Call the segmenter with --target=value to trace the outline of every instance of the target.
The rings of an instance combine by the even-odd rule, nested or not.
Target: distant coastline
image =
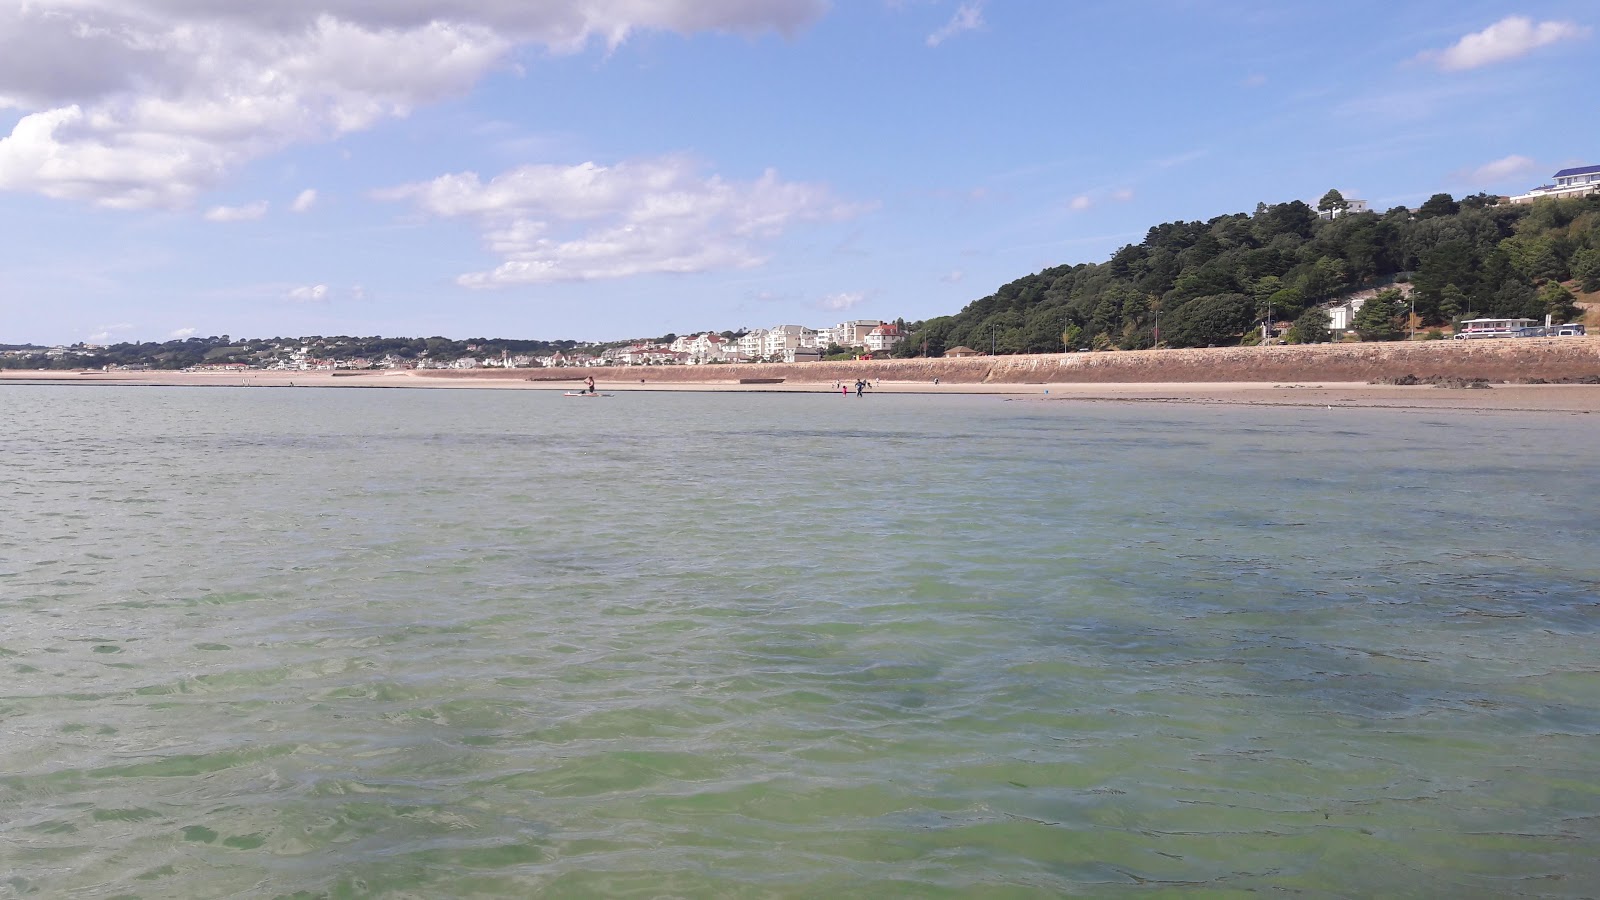
[[[973,394],[1042,401],[1190,402],[1254,405],[1574,412],[1600,412],[1600,358],[1600,337],[1459,342],[1447,341],[1224,348],[782,364],[537,369],[193,372],[0,371],[0,384],[114,385],[565,390],[591,374],[606,391],[722,391],[785,393],[832,393],[860,378],[871,383],[867,394]],[[1446,386],[1378,382],[1442,380]],[[1489,390],[1465,386],[1476,381]]]

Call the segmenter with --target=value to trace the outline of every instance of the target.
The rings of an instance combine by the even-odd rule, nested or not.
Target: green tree
[[[1182,304],[1163,320],[1162,340],[1176,347],[1201,347],[1236,343],[1238,336],[1249,328],[1254,317],[1254,303],[1247,295],[1236,293],[1198,297]]]
[[[1406,312],[1400,291],[1388,288],[1366,301],[1356,313],[1352,322],[1353,328],[1363,341],[1391,341],[1400,339],[1404,333],[1397,320]]]
[[[1539,299],[1546,314],[1556,323],[1566,323],[1580,317],[1574,295],[1559,282],[1551,281],[1539,292]]]
[[[1068,324],[1064,329],[1062,335],[1062,341],[1063,347],[1066,352],[1071,352],[1079,348],[1083,334],[1083,330],[1078,324]]]
[[[1418,208],[1415,218],[1422,219],[1444,216],[1453,216],[1459,212],[1459,206],[1451,195],[1447,193],[1437,193],[1433,195]]]
[[[1579,281],[1581,289],[1587,292],[1600,291],[1600,247],[1580,250],[1574,254],[1571,264],[1571,274]]]
[[[1287,335],[1287,340],[1291,343],[1321,343],[1331,340],[1330,317],[1327,311],[1319,307],[1314,307],[1302,313],[1294,322]]]
[[[1349,203],[1337,189],[1330,189],[1321,199],[1318,204],[1318,210],[1329,214],[1330,219],[1342,214],[1349,208]]]
[[[1438,313],[1444,320],[1453,321],[1468,311],[1469,299],[1465,292],[1452,283],[1445,286],[1441,293],[1441,299],[1438,305]]]

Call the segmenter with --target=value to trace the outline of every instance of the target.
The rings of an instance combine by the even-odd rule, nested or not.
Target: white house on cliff
[[[1600,191],[1600,165],[1591,165],[1560,170],[1553,177],[1553,183],[1537,187],[1522,195],[1511,197],[1510,203],[1531,203],[1539,199],[1550,197],[1577,197]]]

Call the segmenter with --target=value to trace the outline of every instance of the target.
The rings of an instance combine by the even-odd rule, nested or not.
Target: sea
[[[1600,416],[901,395],[637,392],[581,401],[545,391],[0,385],[0,898],[834,897],[1592,897],[1600,895],[1600,518],[1594,490]]]

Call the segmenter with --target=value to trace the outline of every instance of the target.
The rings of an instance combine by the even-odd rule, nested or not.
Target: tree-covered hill
[[[1328,221],[1303,201],[1257,206],[1253,214],[1222,215],[1205,222],[1172,222],[1151,228],[1142,243],[1125,246],[1104,263],[1054,267],[1016,280],[954,314],[919,323],[900,355],[936,355],[960,345],[1003,353],[1041,353],[1083,347],[1137,349],[1153,346],[1158,315],[1161,343],[1172,346],[1233,345],[1271,312],[1273,321],[1292,321],[1320,304],[1356,290],[1407,280],[1414,285],[1416,314],[1424,327],[1477,316],[1569,319],[1576,314],[1572,295],[1559,282],[1577,278],[1586,290],[1600,290],[1600,195],[1511,206],[1483,193],[1457,200],[1439,193],[1415,210],[1399,207],[1383,213],[1346,213]],[[1344,212],[1344,200],[1332,190],[1318,206]]]

